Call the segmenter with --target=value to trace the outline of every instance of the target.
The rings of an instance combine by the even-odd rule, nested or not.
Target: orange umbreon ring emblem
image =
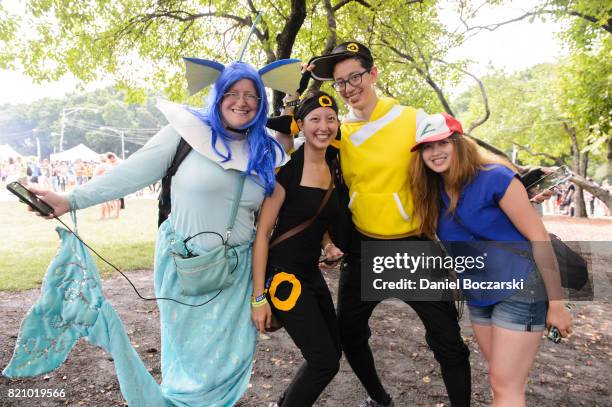
[[[330,97],[326,96],[327,95],[323,95],[319,97],[319,103],[321,107],[331,107],[333,104],[333,102]]]
[[[276,274],[272,280],[269,290],[271,300],[273,304],[278,310],[287,311],[291,310],[295,305],[301,293],[301,282],[292,274],[284,272],[281,272]],[[287,282],[293,285],[288,297],[284,300],[278,299],[275,294],[278,287],[283,282]]]

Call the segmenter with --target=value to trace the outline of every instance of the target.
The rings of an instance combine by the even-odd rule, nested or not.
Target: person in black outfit
[[[307,96],[300,104],[294,116],[305,137],[305,144],[292,154],[291,160],[277,172],[275,191],[262,205],[253,252],[253,320],[258,330],[263,332],[270,327],[272,314],[280,321],[302,353],[305,361],[277,405],[296,407],[313,405],[321,393],[338,371],[341,354],[340,339],[334,307],[330,292],[318,267],[323,236],[338,216],[340,208],[333,180],[336,154],[328,147],[337,134],[339,124],[337,115],[338,109],[334,99],[322,92],[316,92]],[[325,256],[334,261],[342,256],[342,252],[333,245],[326,245]],[[274,233],[269,237],[276,222]]]

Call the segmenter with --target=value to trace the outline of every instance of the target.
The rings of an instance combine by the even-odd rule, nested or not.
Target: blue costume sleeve
[[[165,174],[172,162],[181,136],[175,131],[173,127],[168,125],[161,130],[140,149],[126,160],[103,175],[71,191],[69,195],[71,206],[76,210],[123,197],[147,186],[161,179]]]
[[[516,173],[505,166],[499,165],[493,165],[487,170],[482,172],[482,175],[485,175],[484,181],[481,187],[483,191],[485,191],[490,199],[497,203],[503,198],[512,180],[516,175]]]

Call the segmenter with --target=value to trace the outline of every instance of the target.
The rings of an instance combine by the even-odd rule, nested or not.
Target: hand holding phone
[[[28,205],[43,216],[48,216],[54,214],[53,208],[45,202],[39,198],[33,193],[18,182],[10,182],[6,187],[8,190],[20,198],[20,200]]]
[[[559,185],[564,183],[571,177],[571,173],[567,166],[561,166],[556,170],[543,176],[530,184],[525,188],[528,190],[529,194],[533,196],[538,195]]]
[[[7,185],[7,189],[20,198],[20,200],[29,205],[31,209],[40,215],[49,219],[60,216],[70,211],[70,203],[67,194],[60,194],[50,190],[39,189],[34,187],[26,188],[22,185],[16,182]]]
[[[547,338],[553,342],[553,343],[558,344],[561,342],[562,337],[560,331],[554,326],[549,329],[547,336]]]

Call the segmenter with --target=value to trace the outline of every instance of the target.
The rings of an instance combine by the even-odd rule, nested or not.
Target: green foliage
[[[563,63],[560,78],[560,90],[565,97],[559,99],[560,108],[572,119],[575,125],[586,133],[590,142],[589,151],[597,151],[611,135],[612,105],[612,55],[610,51],[610,41],[609,38],[599,52],[585,52],[573,54]]]
[[[172,100],[200,104],[203,96],[187,99],[183,70],[182,56],[195,56],[214,59],[227,63],[236,59],[258,9],[264,12],[256,33],[249,46],[245,60],[259,67],[274,60],[279,53],[279,33],[283,32],[291,12],[291,2],[274,0],[232,1],[227,0],[203,1],[168,0],[161,2],[150,0],[104,0],[75,2],[67,0],[33,0],[28,3],[28,11],[24,24],[38,27],[35,32],[27,36],[7,38],[5,43],[20,51],[17,56],[0,54],[0,62],[20,61],[25,67],[26,73],[39,81],[56,79],[68,71],[85,83],[111,74],[116,80],[118,88],[126,92],[126,101],[143,102],[146,95],[145,88],[157,88]],[[330,34],[336,31],[338,42],[354,38],[371,46],[380,67],[386,67],[379,83],[383,92],[393,95],[404,103],[429,107],[433,110],[440,110],[440,105],[418,69],[428,73],[440,84],[450,86],[456,81],[456,73],[443,67],[432,59],[443,57],[450,45],[460,40],[445,31],[436,11],[437,0],[425,0],[419,4],[398,0],[351,1],[334,11],[335,29],[329,24],[324,0],[305,0],[307,15],[291,51],[292,56],[305,60],[322,52]],[[413,62],[405,61],[389,50],[386,42],[417,57]],[[345,3],[331,0],[332,6]]]
[[[487,122],[473,131],[473,135],[491,143],[511,155],[513,142],[525,146],[536,152],[546,152],[551,155],[566,158],[569,154],[569,141],[563,130],[554,100],[555,90],[554,86],[557,70],[554,65],[544,64],[509,76],[502,71],[494,71],[482,79],[488,94],[491,117]],[[460,96],[461,103],[454,106],[461,106],[458,116],[466,128],[485,113],[478,88],[474,86],[467,93]],[[521,153],[519,157],[522,163],[531,164],[552,163],[540,157],[533,157],[526,153]]]
[[[32,129],[38,129],[36,134],[41,140],[43,157],[58,149],[62,110],[83,107],[96,110],[81,110],[66,115],[64,142],[65,149],[84,143],[96,151],[103,152],[110,151],[121,154],[120,137],[116,132],[99,129],[105,126],[116,128],[136,129],[125,131],[126,145],[127,152],[134,152],[155,132],[153,129],[162,127],[166,122],[162,115],[155,107],[155,100],[151,97],[143,104],[127,104],[125,93],[110,88],[88,93],[73,94],[61,99],[44,98],[28,105],[9,105],[0,109],[4,112],[0,116],[0,144],[8,143],[17,149],[22,154],[35,155],[36,148]]]
[[[603,133],[609,136],[610,126],[610,114],[604,114],[605,109],[610,110],[607,81],[609,84],[609,73],[599,76],[608,68],[591,66],[593,77],[586,73],[579,71],[574,57],[557,64],[542,64],[514,74],[507,74],[502,71],[492,71],[482,79],[488,94],[491,116],[487,122],[473,131],[473,135],[486,141],[500,148],[511,156],[514,144],[527,148],[533,153],[544,153],[553,157],[558,157],[570,164],[574,164],[570,137],[564,127],[564,123],[576,130],[579,148],[590,151],[590,160],[593,165],[589,173],[595,174],[597,164],[605,162],[605,148],[602,141],[594,141],[604,139]],[[454,105],[465,128],[485,113],[478,88],[475,86],[459,96]],[[533,155],[525,151],[520,151],[518,157],[520,164],[545,165],[553,165],[554,161],[543,155]]]
[[[20,23],[20,18],[12,16],[6,11],[0,2],[0,44],[4,44],[6,45],[0,48],[0,68],[5,69],[14,68],[14,63],[12,62],[16,59],[15,48],[11,45],[14,39]]]

